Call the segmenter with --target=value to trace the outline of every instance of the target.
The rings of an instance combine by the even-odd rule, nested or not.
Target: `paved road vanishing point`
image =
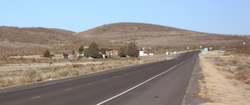
[[[122,68],[110,70],[92,74],[57,80],[37,83],[3,89],[0,90],[0,105],[180,105],[187,88],[188,84],[198,57],[198,52],[187,52],[174,59],[157,62]]]

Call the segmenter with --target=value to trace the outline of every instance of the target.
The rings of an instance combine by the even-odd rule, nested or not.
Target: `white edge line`
[[[184,61],[179,64],[178,64],[167,70],[149,79],[131,88],[123,92],[112,97],[101,102],[95,105],[100,105],[105,103],[109,101],[122,95],[140,86],[155,78],[159,77],[161,75],[170,71],[176,67],[184,63],[190,59],[190,58]]]

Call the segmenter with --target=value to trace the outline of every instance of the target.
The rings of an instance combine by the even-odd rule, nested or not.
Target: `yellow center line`
[[[126,73],[125,75],[127,75]]]
[[[65,91],[71,90],[73,88],[67,88],[69,89],[65,89]]]
[[[106,81],[108,79],[103,79],[103,81]]]
[[[31,99],[41,98],[40,97],[42,96],[37,96],[32,98]]]
[[[117,78],[119,76],[114,77]]]
[[[89,83],[86,85],[91,85],[93,83]]]

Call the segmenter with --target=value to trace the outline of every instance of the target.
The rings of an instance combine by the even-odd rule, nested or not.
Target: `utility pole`
[[[243,44],[245,47],[245,56],[247,56],[246,53],[246,42],[244,40]]]

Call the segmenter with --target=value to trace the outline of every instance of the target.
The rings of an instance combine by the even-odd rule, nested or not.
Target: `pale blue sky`
[[[117,0],[38,0],[0,0],[0,26],[34,27],[58,28],[70,30],[78,32],[90,29],[105,24],[120,22],[135,22],[156,24],[161,25],[197,31],[204,32],[225,34],[229,34],[250,35],[250,0],[125,0],[121,1]]]

